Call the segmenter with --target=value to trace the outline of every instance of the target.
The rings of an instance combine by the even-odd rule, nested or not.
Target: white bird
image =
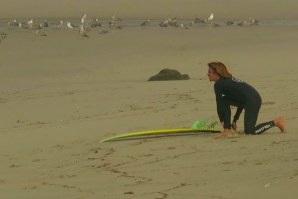
[[[100,23],[98,18],[97,18],[95,19],[91,22],[91,28],[101,27],[103,25]]]
[[[123,20],[115,16],[115,13],[112,17],[112,21],[121,21]]]
[[[34,21],[33,23],[33,19],[30,20],[26,23],[29,25],[33,25]]]
[[[46,18],[45,20],[44,18],[43,27],[49,27],[49,24]]]
[[[18,23],[16,19],[14,19],[13,22],[9,21],[8,24],[8,26],[18,26]]]
[[[140,24],[142,25],[140,26],[145,26],[150,24],[152,22],[150,21],[152,20],[148,19]]]
[[[208,22],[212,21],[214,18],[214,14],[212,12],[208,19]]]
[[[81,36],[89,38],[89,37],[86,33],[86,32],[85,28],[83,24],[82,25],[81,23],[79,32]]]
[[[61,28],[63,24],[63,20],[60,20],[59,24],[58,22],[57,28]]]
[[[85,13],[81,19],[81,23],[84,24],[86,21],[87,15]]]
[[[158,25],[161,27],[168,27],[169,23],[169,19],[167,19],[163,21]]]
[[[180,28],[185,29],[189,29],[189,27],[188,26],[183,24],[182,22],[180,25]]]
[[[70,22],[67,22],[67,27],[71,29],[75,28],[74,27]]]

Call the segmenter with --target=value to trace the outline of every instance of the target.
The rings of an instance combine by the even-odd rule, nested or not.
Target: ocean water
[[[260,20],[258,25],[261,26],[298,26],[298,20],[263,20],[265,21]],[[67,29],[66,23],[69,22],[77,26],[80,25],[80,18],[64,18],[60,19],[56,18],[50,18],[52,19],[48,19],[48,21],[50,25],[51,26],[47,28],[51,28],[53,29],[58,28],[58,23],[62,20],[63,20],[63,24],[61,28],[63,29]],[[141,25],[145,20],[134,19],[130,19],[128,20],[124,20],[118,21],[117,20],[115,24],[124,28],[135,28],[142,27]],[[13,21],[13,19],[0,19],[0,31],[4,31],[8,29],[9,28],[17,28],[19,27],[14,27],[8,26],[8,21]],[[146,26],[153,27],[160,27],[159,24],[165,19],[154,19],[156,20],[151,20],[150,24]],[[99,19],[99,21],[102,25],[102,28],[108,28],[109,26],[110,19]],[[181,20],[177,19],[177,24],[179,25],[183,23],[184,24],[189,24],[193,21],[192,19],[186,20]],[[208,25],[201,23],[196,23],[191,27],[194,28],[203,27]],[[218,24],[220,26],[227,26],[226,21],[216,21],[215,19],[214,23]],[[43,22],[45,20],[43,19],[35,18],[37,19],[33,19],[35,24],[39,24]],[[17,22],[26,23],[31,19],[25,18],[23,19],[17,19]],[[231,20],[234,24],[230,26],[238,26],[238,24],[242,21],[233,21]]]

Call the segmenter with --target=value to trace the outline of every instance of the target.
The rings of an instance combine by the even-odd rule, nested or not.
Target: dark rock
[[[185,74],[181,74],[179,71],[171,69],[162,69],[159,73],[151,77],[150,77],[148,81],[159,81],[176,80],[186,80],[190,79],[189,75]]]

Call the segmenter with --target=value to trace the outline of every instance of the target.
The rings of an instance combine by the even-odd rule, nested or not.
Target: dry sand
[[[123,198],[147,198],[153,199],[174,198],[235,199],[267,198],[274,199],[297,197],[298,171],[298,150],[297,115],[298,101],[297,76],[298,26],[276,26],[226,27],[215,28],[207,27],[194,27],[190,29],[150,27],[142,28],[137,27],[111,31],[106,34],[98,34],[99,30],[89,31],[90,38],[82,38],[77,31],[53,29],[41,30],[49,36],[45,37],[36,36],[32,31],[9,28],[2,30],[8,35],[0,44],[0,120],[0,152],[0,190],[1,198],[104,198],[108,199]],[[193,122],[200,119],[217,120],[213,89],[213,84],[207,80],[207,63],[214,60],[223,61],[234,75],[254,85],[262,95],[263,103],[258,122],[268,121],[280,115],[284,116],[288,130],[288,134],[280,134],[278,128],[273,128],[261,136],[243,136],[238,138],[214,140],[210,134],[135,140],[105,143],[99,143],[102,139],[123,133],[155,129],[190,127]],[[146,82],[147,78],[164,68],[171,68],[190,75],[191,79],[186,81]],[[243,130],[243,113],[238,125]],[[237,14],[234,18],[242,18]]]

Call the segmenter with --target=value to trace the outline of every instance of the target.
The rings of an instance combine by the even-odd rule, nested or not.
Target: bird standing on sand
[[[210,23],[214,18],[214,14],[212,12],[211,15],[208,17],[207,22]]]
[[[44,27],[49,27],[49,24],[47,19],[44,19],[43,26]]]
[[[227,21],[225,22],[227,26],[230,26],[234,24],[234,22],[232,21]]]
[[[81,24],[85,24],[86,22],[87,15],[85,13],[81,19]]]
[[[205,23],[205,21],[204,20],[199,18],[200,17],[195,16],[194,23]]]
[[[57,28],[60,28],[58,29],[62,28],[63,22],[63,20],[59,20],[61,21],[57,24]]]
[[[249,21],[250,25],[259,25],[259,21],[252,18],[249,18]]]
[[[17,27],[18,25],[18,23],[16,19],[14,19],[13,22],[9,21],[8,22],[8,26],[12,26]]]
[[[31,25],[33,25],[34,21],[33,23],[33,19],[30,20],[26,23],[30,26]]]
[[[167,19],[163,21],[158,25],[161,27],[168,27],[169,25],[169,19]]]
[[[34,24],[34,22],[32,18],[31,20],[27,22],[27,23],[29,27],[28,28],[32,30],[36,30],[44,28],[43,27],[43,23],[38,24]]]
[[[112,21],[121,21],[123,20],[115,16],[115,13],[112,17]]]
[[[169,26],[178,27],[177,20],[177,18],[175,17],[171,19],[170,18],[168,19],[169,23]]]
[[[184,29],[188,29],[190,28],[186,25],[182,23],[180,24],[180,28]]]
[[[123,27],[119,25],[117,25],[115,20],[113,18],[115,17],[112,17],[112,20],[108,23],[111,30],[112,29],[122,29]]]
[[[84,37],[89,38],[89,37],[86,33],[86,32],[85,28],[83,24],[81,24],[80,27],[79,32],[82,37]]]
[[[140,24],[142,25],[140,26],[146,26],[150,24],[152,22],[150,21],[152,20],[148,19]]]
[[[71,29],[74,29],[74,26],[69,22],[67,22],[67,27]]]
[[[237,25],[240,26],[247,26],[258,25],[259,23],[259,21],[257,20],[252,19],[254,18],[249,18],[249,20],[245,20],[238,23]]]
[[[194,21],[190,21],[192,22],[185,24],[181,23],[180,26],[180,28],[184,29],[188,29],[193,26],[195,22]]]
[[[90,28],[91,27],[92,28],[101,27],[102,25],[99,21],[99,19],[97,18],[95,19],[91,22]]]

